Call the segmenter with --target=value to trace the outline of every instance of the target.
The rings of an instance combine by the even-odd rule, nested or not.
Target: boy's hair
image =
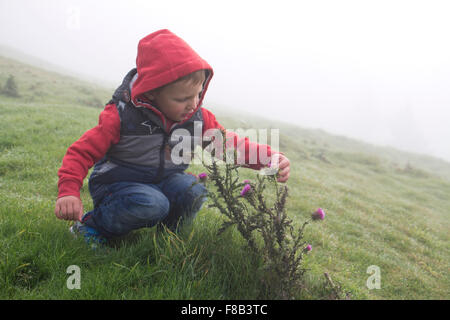
[[[200,69],[202,70],[195,71],[172,82],[157,88],[150,90],[149,93],[154,93],[159,92],[164,88],[169,85],[183,81],[188,82],[192,85],[194,86],[202,83],[206,80],[207,76],[207,71],[204,69]]]
[[[180,78],[173,82],[171,84],[183,81],[189,82],[193,85],[197,85],[204,82],[206,79],[206,70],[202,69],[191,73],[185,76]]]

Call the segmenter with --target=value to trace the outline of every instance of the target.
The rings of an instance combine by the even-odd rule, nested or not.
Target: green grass
[[[178,235],[148,229],[139,230],[107,247],[94,251],[88,249],[82,239],[74,239],[68,232],[69,223],[56,219],[53,212],[57,189],[57,171],[68,146],[96,123],[101,109],[88,107],[90,97],[99,97],[104,104],[109,97],[105,91],[90,88],[82,82],[47,72],[1,58],[0,86],[11,72],[15,77],[22,97],[15,99],[0,96],[0,290],[0,299],[256,299],[261,288],[258,278],[261,261],[251,256],[238,232],[230,230],[217,237],[222,218],[217,211],[203,206],[192,226],[184,228]],[[266,128],[280,128],[280,147],[290,159],[292,170],[289,182],[288,214],[298,223],[304,222],[317,207],[325,208],[327,215],[323,222],[313,223],[306,228],[306,238],[314,247],[305,261],[307,288],[298,295],[298,299],[319,299],[324,297],[323,273],[327,272],[347,290],[351,291],[353,299],[450,299],[449,260],[450,164],[433,158],[372,146],[346,138],[333,136],[322,131],[308,130],[266,120],[246,120],[245,125],[224,114],[217,119],[227,128],[257,127]],[[65,271],[71,264],[81,267],[81,290],[68,290],[65,284],[69,276]],[[381,269],[381,290],[366,288],[367,268],[375,264]],[[34,85],[33,81],[42,81],[40,90],[46,94],[36,98],[26,90]],[[86,183],[81,192],[85,210],[90,210],[92,206]],[[242,178],[253,178],[257,172],[242,169]],[[197,173],[203,171],[201,166],[193,165],[187,170]],[[26,70],[33,73],[34,79],[28,78]]]
[[[95,84],[80,80],[70,76],[63,75],[53,72],[45,71],[33,66],[21,63],[11,59],[0,56],[0,87],[2,89],[9,75],[13,75],[18,86],[18,90],[20,95],[20,101],[30,103],[61,104],[68,104],[81,105],[95,107],[102,107],[112,97],[112,92]]]

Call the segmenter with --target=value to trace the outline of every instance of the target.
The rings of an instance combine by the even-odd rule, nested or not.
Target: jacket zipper
[[[160,149],[160,163],[159,165],[157,179],[156,179],[158,183],[161,181],[163,175],[165,164],[165,150],[168,139],[168,135],[165,133],[164,132],[163,143]]]

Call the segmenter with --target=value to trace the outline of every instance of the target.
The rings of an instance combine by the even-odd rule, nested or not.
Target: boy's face
[[[148,92],[144,94],[147,98],[153,102],[165,116],[173,121],[181,121],[186,118],[188,114],[192,112],[197,106],[199,102],[199,96],[202,90],[202,83],[198,84],[194,84],[188,81],[180,81],[169,85],[155,92]]]

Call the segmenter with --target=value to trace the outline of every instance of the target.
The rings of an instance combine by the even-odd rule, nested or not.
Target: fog
[[[119,84],[126,72],[134,66],[138,40],[156,30],[167,28],[187,41],[213,67],[215,74],[203,106],[214,110],[215,104],[253,113],[269,118],[291,122],[306,128],[321,128],[331,133],[344,135],[380,145],[389,145],[405,150],[432,155],[450,161],[450,5],[443,1],[249,1],[64,1],[0,0],[0,43],[112,86]]]

